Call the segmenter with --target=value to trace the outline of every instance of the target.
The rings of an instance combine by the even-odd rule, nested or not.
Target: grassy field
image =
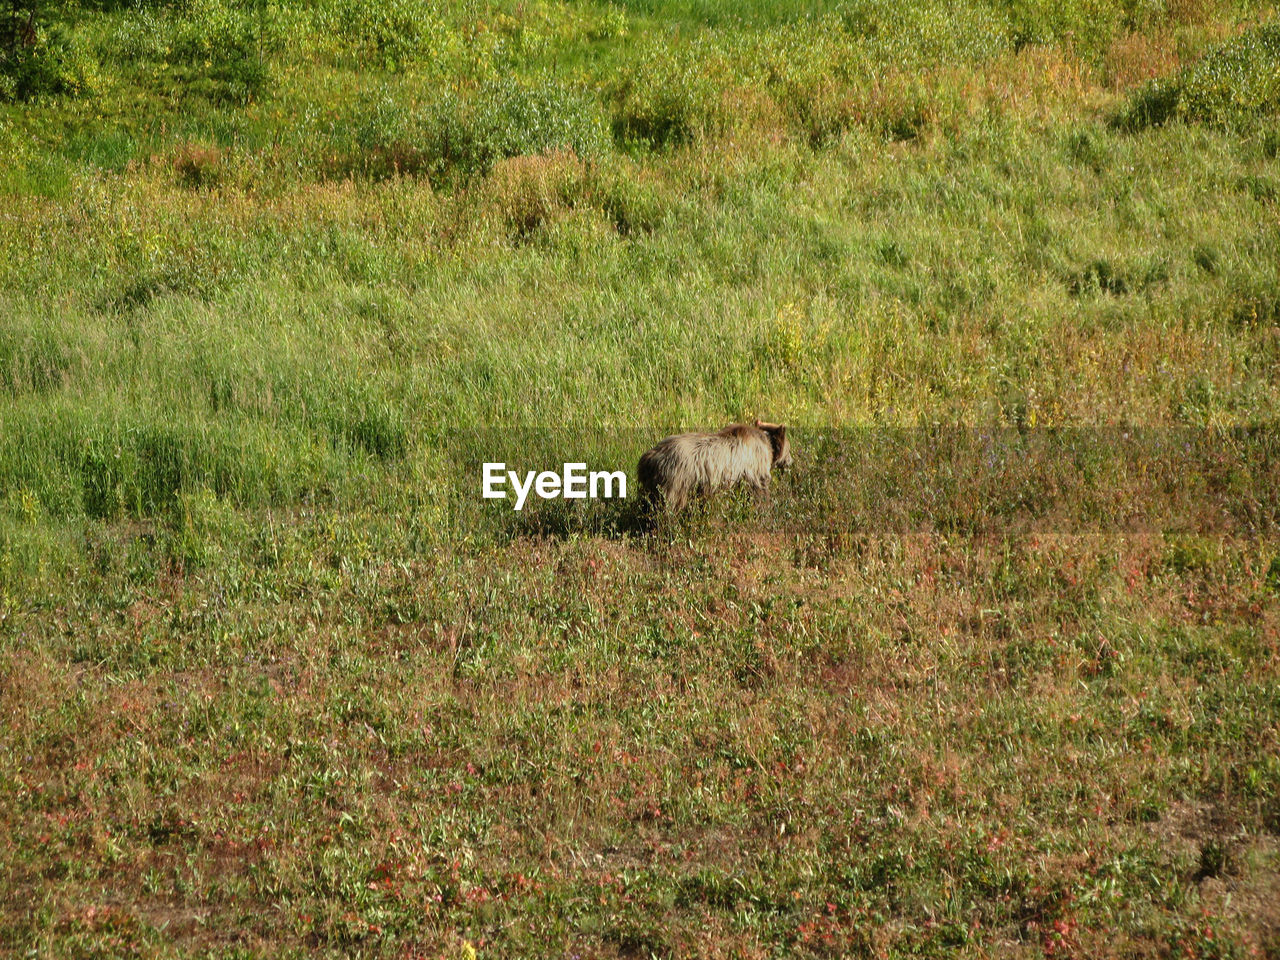
[[[0,954],[45,957],[1280,957],[1280,248],[1280,23],[1271,4],[1198,0],[705,0],[71,3],[0,21]],[[661,436],[757,416],[789,422],[797,465],[763,505],[735,496],[652,530],[629,504],[511,506],[478,498],[481,460],[540,470],[574,459],[625,470]]]

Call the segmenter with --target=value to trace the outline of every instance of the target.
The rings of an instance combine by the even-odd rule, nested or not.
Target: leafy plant
[[[356,154],[350,164],[362,172],[377,177],[395,174],[424,174],[437,180],[455,173],[466,175],[483,172],[503,158],[569,152],[583,159],[599,159],[609,148],[608,128],[601,107],[587,92],[567,87],[549,76],[528,80],[514,77],[487,84],[469,99],[448,90],[416,112],[386,94],[361,100],[346,128]]]
[[[525,82],[513,77],[490,84],[481,91],[474,108],[469,164],[474,169],[485,169],[496,160],[507,157],[536,155],[567,149],[586,159],[596,159],[609,148],[608,130],[603,113],[594,99],[584,92],[567,87],[554,78],[546,77]]]
[[[721,100],[724,79],[710,72],[715,63],[708,62],[707,50],[688,50],[676,52],[666,48],[653,46],[625,70],[612,87],[613,131],[618,140],[640,142],[655,148],[688,141],[715,129],[724,119]]]
[[[254,11],[219,0],[193,0],[176,16],[163,16],[147,9],[132,13],[103,44],[104,56],[142,68],[151,85],[182,97],[200,97],[212,103],[242,106],[265,97],[272,84],[266,49],[275,42],[274,22],[256,15]]]
[[[1157,78],[1137,91],[1114,121],[1115,125],[1131,130],[1139,130],[1177,120],[1227,128],[1240,127],[1280,112],[1280,24],[1270,24],[1249,31],[1221,45],[1173,77]]]
[[[61,24],[55,22],[53,5],[46,0],[10,0],[0,12],[0,100],[30,100],[37,97],[62,95],[81,96],[93,93],[97,84],[97,66],[87,50],[71,36]]]
[[[434,6],[421,0],[389,0],[385,3],[366,0],[333,0],[315,6],[310,12],[309,31],[313,37],[328,38],[347,50],[358,49],[374,58],[378,65],[392,73],[412,65],[427,64],[443,67],[452,63],[463,51],[463,39],[439,17]]]

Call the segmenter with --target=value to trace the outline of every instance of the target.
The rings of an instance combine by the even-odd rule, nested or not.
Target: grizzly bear
[[[687,433],[664,438],[639,459],[638,475],[642,488],[649,497],[660,496],[669,510],[681,510],[694,495],[708,494],[744,482],[759,494],[767,493],[772,470],[790,467],[792,460],[785,424],[766,423],[758,419],[752,425],[732,424],[715,433]]]

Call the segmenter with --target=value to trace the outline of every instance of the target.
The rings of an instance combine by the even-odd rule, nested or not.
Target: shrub
[[[671,205],[670,197],[662,192],[661,178],[643,178],[640,169],[627,169],[620,160],[618,164],[604,164],[596,168],[591,188],[593,200],[620,236],[626,237],[634,234],[651,232],[659,226]]]
[[[97,64],[86,48],[59,25],[48,22],[44,3],[33,0],[19,0],[0,15],[0,100],[28,100],[42,96],[87,96],[94,92],[98,83]]]
[[[506,157],[531,156],[566,150],[586,159],[597,158],[608,150],[608,129],[602,112],[595,100],[584,92],[572,90],[549,78],[526,84],[514,77],[486,86],[477,99],[472,125],[473,139],[468,146],[469,164],[473,169],[486,169],[495,161]]]
[[[448,64],[463,52],[462,38],[437,17],[432,7],[421,0],[388,0],[384,3],[365,0],[333,0],[316,6],[311,15],[310,31],[314,34],[331,37],[347,50],[353,49],[366,51],[377,59],[384,70],[395,71],[416,63]]]
[[[202,96],[210,101],[243,105],[261,97],[267,90],[270,80],[270,72],[263,53],[258,21],[251,14],[231,7],[220,0],[195,0],[172,37],[172,57],[188,69],[177,74],[187,92]]]
[[[438,181],[455,172],[465,175],[485,172],[503,158],[569,152],[588,161],[602,156],[609,147],[608,127],[599,104],[587,92],[570,89],[549,78],[526,81],[510,78],[487,85],[469,100],[449,91],[416,112],[387,94],[361,101],[348,127],[356,155],[347,167],[373,177],[397,174],[424,175]]]
[[[1002,54],[1009,46],[1013,30],[1007,11],[1000,11],[984,4],[960,4],[935,0],[917,0],[906,4],[882,0],[856,0],[840,8],[840,29],[877,60],[905,67],[935,66],[940,64],[978,62]],[[830,37],[833,31],[829,27],[825,32]]]
[[[1216,49],[1184,72],[1178,109],[1181,117],[1219,125],[1230,126],[1280,109],[1280,24],[1275,24],[1246,33]]]
[[[638,61],[622,71],[620,80],[611,89],[614,134],[619,140],[641,143],[652,148],[688,141],[704,134],[722,123],[721,92],[726,84],[724,76],[717,78],[714,71],[722,72],[723,64],[706,49],[692,49],[678,54],[664,47],[651,47]]]
[[[250,12],[230,5],[222,0],[194,0],[181,15],[159,16],[146,9],[130,16],[103,46],[104,53],[120,62],[161,67],[159,83],[182,94],[202,97],[214,103],[241,105],[261,99],[270,90],[271,74],[264,50],[273,43],[279,26]]]
[[[343,148],[353,159],[345,166],[367,176],[379,178],[395,175],[437,174],[447,165],[447,155],[432,133],[445,127],[433,119],[453,114],[456,109],[456,97],[447,93],[422,115],[415,115],[408,106],[386,94],[362,97],[356,104],[354,116],[337,136],[349,135],[352,141]]]
[[[1138,130],[1176,120],[1229,128],[1241,127],[1280,111],[1280,24],[1272,24],[1249,31],[1214,49],[1200,60],[1170,78],[1156,78],[1136,92],[1113,122],[1124,129]]]
[[[1012,43],[1016,49],[1033,44],[1050,44],[1066,41],[1087,56],[1100,56],[1112,39],[1129,20],[1124,3],[1117,0],[1004,0],[996,6],[1008,18]]]

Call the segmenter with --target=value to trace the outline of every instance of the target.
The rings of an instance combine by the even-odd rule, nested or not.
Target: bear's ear
[[[759,429],[762,425],[761,419],[757,417],[754,421],[754,426]]]

